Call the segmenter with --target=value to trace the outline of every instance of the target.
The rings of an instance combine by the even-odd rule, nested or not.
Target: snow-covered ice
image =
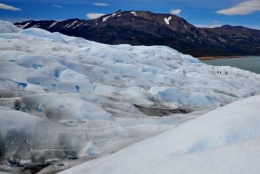
[[[106,45],[79,38],[66,36],[59,33],[51,33],[42,29],[32,28],[34,29],[18,30],[14,33],[6,32],[0,34],[0,132],[0,163],[22,166],[27,165],[40,165],[53,163],[62,160],[79,158],[87,160],[113,153],[130,145],[169,130],[180,130],[179,126],[186,127],[193,120],[203,126],[203,118],[209,123],[207,116],[199,117],[207,112],[246,97],[254,96],[260,94],[260,76],[254,73],[226,66],[218,67],[207,65],[188,55],[184,55],[173,49],[163,46],[154,46]],[[196,147],[192,141],[178,150],[181,155],[187,153],[188,145],[191,149],[190,153],[241,140],[252,134],[254,127],[241,137],[236,133],[233,139],[226,140],[222,137],[213,141],[207,139],[206,134],[224,136],[231,123],[219,134],[220,129],[210,132],[203,129],[215,129],[206,125],[197,130],[206,132],[201,136],[192,136],[201,140]],[[247,128],[248,124],[240,116],[237,121],[241,127]],[[62,169],[72,165],[72,161],[65,161]],[[211,117],[213,122],[221,118],[217,114]],[[11,23],[6,26],[11,28],[15,27]],[[205,145],[204,141],[211,141]],[[253,122],[258,123],[256,118]],[[232,122],[232,118],[227,121]],[[155,154],[160,153],[155,150]]]
[[[61,174],[76,173],[80,174],[86,171],[90,174],[95,173],[95,174],[108,173],[118,174],[125,173],[144,173],[142,174],[160,173],[191,174],[189,173],[200,174],[209,173],[213,174],[228,173],[259,173],[260,169],[259,163],[260,147],[260,130],[259,126],[260,122],[259,112],[260,102],[260,96],[255,96],[228,105],[208,113],[191,121],[185,123],[173,129],[151,138],[135,144],[114,154],[76,166],[66,171]]]
[[[22,29],[12,24],[11,22],[5,21],[0,20],[0,34],[9,33],[16,33],[22,30]]]
[[[58,33],[52,33],[39,29],[28,29],[15,34],[8,34],[0,35],[1,45],[1,64],[2,70],[1,75],[1,86],[5,88],[8,84],[10,90],[24,89],[25,90],[72,92],[76,92],[88,94],[94,94],[111,95],[117,98],[121,98],[129,94],[127,101],[141,100],[141,104],[148,103],[151,105],[158,103],[174,108],[182,105],[216,107],[232,102],[240,98],[248,97],[256,94],[260,92],[259,85],[259,75],[246,71],[235,68],[227,67],[215,67],[203,64],[198,60],[188,55],[184,55],[172,49],[162,46],[151,46],[153,47],[123,45],[113,46],[96,43],[79,38],[65,36]],[[222,70],[222,75],[216,72]],[[223,74],[228,71],[228,75]],[[115,96],[113,93],[119,93]]]

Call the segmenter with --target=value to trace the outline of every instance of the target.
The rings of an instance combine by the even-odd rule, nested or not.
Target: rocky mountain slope
[[[260,31],[239,26],[240,27],[224,26],[217,28],[198,28],[189,23],[184,19],[175,15],[165,14],[156,14],[146,11],[121,11],[121,10],[112,14],[106,15],[94,20],[71,19],[63,21],[28,21],[14,24],[24,29],[29,28],[39,28],[47,30],[51,32],[59,32],[71,36],[83,37],[83,38],[94,41],[109,44],[119,44],[142,45],[163,45],[168,46],[186,54],[190,54],[194,56],[217,56],[240,55],[260,55]]]

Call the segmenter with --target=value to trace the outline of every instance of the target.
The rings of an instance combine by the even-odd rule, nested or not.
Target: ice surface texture
[[[58,33],[52,33],[39,29],[28,29],[17,33],[0,35],[1,64],[0,87],[4,89],[32,91],[44,91],[80,93],[110,96],[127,99],[128,102],[149,106],[155,103],[160,103],[172,108],[176,108],[180,105],[191,106],[196,106],[217,107],[234,101],[240,98],[252,96],[259,93],[260,76],[253,73],[235,68],[227,67],[215,67],[204,64],[198,60],[188,55],[184,55],[170,48],[162,46],[153,46],[149,47],[143,46],[118,45],[114,46],[101,44],[92,42],[78,38],[69,37]],[[224,72],[228,72],[228,75],[224,75]],[[219,71],[223,73],[216,73]]]
[[[22,29],[12,24],[11,22],[5,21],[0,20],[0,34],[7,33],[16,33],[22,30]]]
[[[188,55],[184,55],[170,48],[163,46],[151,46],[109,45],[101,44],[74,37],[70,37],[57,33],[52,33],[39,29],[28,29],[13,33],[0,34],[0,144],[0,162],[19,166],[32,165],[46,165],[62,159],[72,159],[91,156],[98,157],[115,152],[139,141],[173,128],[186,121],[197,117],[204,113],[242,98],[253,96],[260,93],[260,76],[251,72],[229,67],[215,67],[207,65]],[[191,153],[207,147],[203,142],[199,142],[190,148]],[[226,76],[224,72],[229,72]]]
[[[260,102],[260,96],[256,96],[236,102],[215,110],[166,132],[138,143],[111,155],[76,166],[66,171],[61,174],[76,173],[80,174],[86,171],[89,174],[94,174],[111,173],[116,174],[127,173],[140,173],[145,174],[158,173],[171,174],[169,173],[182,174],[205,174],[209,173],[213,174],[228,173],[259,173],[260,168],[259,164],[260,146],[260,130],[259,126],[260,122],[259,112]]]

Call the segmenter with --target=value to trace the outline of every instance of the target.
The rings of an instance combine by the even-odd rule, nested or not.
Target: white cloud
[[[51,5],[58,8],[62,8],[62,6],[58,5]]]
[[[108,6],[108,4],[104,3],[93,3],[93,5],[98,6]]]
[[[256,11],[260,11],[260,0],[247,0],[244,2],[242,2],[230,8],[226,9],[218,10],[217,12],[218,14],[231,15],[243,15],[250,14]]]
[[[208,28],[212,28],[221,27],[222,26],[219,21],[215,20],[216,21],[213,21],[214,24],[208,26]]]
[[[223,25],[218,24],[214,24],[209,26],[208,27],[208,28],[212,28],[221,27]]]
[[[171,8],[170,13],[174,15],[179,15],[180,14],[182,10],[178,9],[172,9]]]
[[[0,9],[9,10],[18,11],[22,9],[17,8],[4,4],[0,3]]]
[[[213,21],[213,24],[206,24],[208,23],[200,24],[192,24],[195,26],[199,28],[212,28],[221,27],[222,25],[218,22],[220,21]]]
[[[90,19],[95,19],[100,17],[106,14],[100,13],[89,13],[85,15]]]

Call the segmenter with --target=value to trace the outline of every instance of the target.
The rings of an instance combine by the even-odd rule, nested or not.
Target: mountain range
[[[149,46],[154,45],[164,45],[175,49],[185,54],[189,54],[196,57],[213,56],[260,55],[260,30],[252,29],[241,26],[234,26],[226,25],[214,28],[198,28],[191,24],[181,17],[170,14],[157,14],[147,11],[124,11],[120,10],[112,14],[105,15],[93,20],[71,19],[60,21],[49,20],[37,21],[32,20],[14,24],[24,29],[31,28],[39,28],[47,30],[51,32],[58,32],[70,36],[75,36],[102,43],[115,45],[118,44],[143,45]]]

